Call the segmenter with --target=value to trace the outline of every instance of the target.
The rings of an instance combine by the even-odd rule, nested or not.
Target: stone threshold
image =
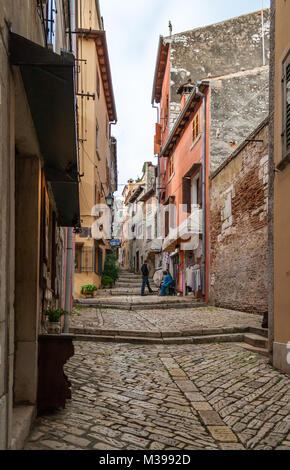
[[[267,349],[254,347],[247,343],[247,333],[251,331],[251,327],[247,327],[243,328],[240,328],[240,332],[225,332],[226,328],[222,329],[220,333],[213,332],[215,329],[201,330],[195,335],[190,335],[190,332],[185,332],[189,334],[177,336],[176,332],[169,337],[170,332],[167,333],[163,332],[146,332],[144,336],[141,336],[142,332],[135,332],[139,334],[134,336],[134,332],[130,331],[115,332],[111,330],[103,330],[100,334],[84,333],[83,329],[79,334],[74,331],[75,341],[108,342],[140,344],[154,344],[173,345],[196,344],[209,344],[230,342],[235,343],[244,348],[258,354],[261,354],[267,357],[269,356]],[[239,328],[228,328],[228,330],[238,330]]]
[[[207,344],[211,343],[232,342],[237,342],[241,343],[244,339],[244,333],[235,333],[237,334],[206,335],[202,336],[188,337],[162,337],[158,338],[148,337],[141,337],[113,335],[105,335],[79,334],[75,334],[75,341],[107,342],[125,343],[142,344],[156,344],[173,345],[196,344]]]
[[[130,303],[110,302],[102,301],[98,303],[79,301],[76,300],[74,303],[76,305],[80,305],[85,306],[88,308],[112,308],[110,309],[118,308],[118,310],[134,311],[137,310],[145,310],[154,308],[157,310],[175,309],[186,308],[196,308],[205,307],[209,304],[202,302],[195,302],[191,301],[183,302],[184,301],[166,303],[166,304],[150,302],[151,303]]]
[[[24,446],[25,441],[29,434],[31,426],[36,416],[36,407],[32,405],[18,405],[13,408],[12,433],[11,443],[10,448],[12,450],[22,450]]]
[[[156,330],[154,331],[130,330],[91,328],[70,327],[69,332],[74,335],[88,335],[110,337],[130,337],[148,339],[146,338],[155,339],[168,339],[192,337],[223,335],[246,333],[250,333],[252,329],[251,327],[224,327],[196,329],[185,330],[165,331]]]

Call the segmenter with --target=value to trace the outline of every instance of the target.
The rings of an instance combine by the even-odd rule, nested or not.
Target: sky
[[[152,161],[155,165],[158,159],[154,157],[153,146],[155,130],[155,123],[157,118],[156,109],[152,108],[151,101],[153,82],[159,38],[160,35],[169,36],[168,24],[170,19],[173,28],[172,35],[203,26],[215,23],[270,6],[270,0],[202,0],[136,0],[100,0],[101,15],[103,16],[108,45],[111,70],[118,120],[117,125],[112,127],[112,135],[117,138],[118,177],[118,191],[115,195],[120,196],[128,179],[142,177],[142,169],[144,161]]]

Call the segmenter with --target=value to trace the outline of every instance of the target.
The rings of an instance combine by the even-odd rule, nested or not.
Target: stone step
[[[205,335],[204,336],[176,337],[168,338],[170,337],[159,337],[161,338],[153,337],[130,336],[112,335],[107,335],[75,334],[75,340],[78,341],[106,342],[138,343],[141,344],[173,344],[177,345],[184,344],[206,344],[210,343],[231,342],[241,342],[243,339],[243,334],[225,334],[209,336]]]
[[[233,327],[211,328],[188,330],[164,331],[155,330],[153,331],[131,330],[109,329],[92,328],[70,327],[69,332],[73,334],[110,337],[116,337],[154,338],[162,338],[165,340],[174,340],[178,338],[185,338],[189,337],[194,338],[198,337],[210,338],[214,339],[216,337],[224,339],[223,338],[234,335],[235,340],[242,337],[247,330],[247,327]]]
[[[268,329],[267,329],[260,327],[249,327],[249,332],[252,333],[268,338]]]
[[[115,287],[125,287],[131,285],[141,285],[142,283],[142,279],[139,277],[138,279],[122,280],[117,280],[115,284]]]
[[[244,337],[244,342],[258,348],[261,348],[267,350],[268,348],[268,339],[263,336],[258,335],[253,333],[246,333]]]
[[[136,273],[129,273],[131,274],[127,273],[129,274],[119,274],[119,279],[129,279],[134,278],[132,279],[139,277],[139,278],[143,275]]]
[[[153,299],[148,302],[144,302],[140,299],[139,303],[130,301],[130,299],[126,299],[126,296],[122,297],[119,301],[113,296],[109,295],[107,297],[99,298],[100,299],[95,298],[92,302],[90,299],[82,300],[84,299],[75,299],[75,305],[83,305],[89,308],[109,308],[114,309],[114,307],[123,310],[149,310],[153,309],[158,310],[177,309],[188,308],[196,308],[205,307],[208,305],[204,302],[195,300],[196,301],[185,302],[181,301],[179,302],[175,302],[176,297],[169,297],[174,300],[170,302],[157,302]],[[133,299],[138,296],[129,296]],[[150,299],[151,295],[146,298]]]
[[[108,289],[104,289],[100,291],[100,295],[105,296],[140,296],[141,294],[141,286],[134,289],[135,288],[126,288],[122,289],[118,288]],[[156,291],[154,291],[154,294],[156,295],[159,293]],[[146,294],[149,295],[151,294]]]
[[[264,356],[269,357],[269,353],[267,349],[263,348],[255,347],[247,343],[243,342],[244,343],[238,343],[238,345],[245,349],[254,353],[260,354]]]

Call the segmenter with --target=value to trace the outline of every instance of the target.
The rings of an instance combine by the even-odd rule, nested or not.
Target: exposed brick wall
[[[210,299],[213,304],[223,307],[255,313],[265,313],[268,309],[268,274],[267,270],[268,260],[268,206],[267,202],[268,194],[268,127],[266,123],[252,138],[260,140],[264,142],[251,142],[245,145],[242,149],[238,149],[221,171],[214,175],[211,181],[210,214],[210,236],[211,240],[210,273]]]

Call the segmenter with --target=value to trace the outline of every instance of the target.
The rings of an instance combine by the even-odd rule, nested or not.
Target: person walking
[[[149,293],[153,293],[153,291],[150,286],[149,281],[149,273],[148,264],[148,260],[145,260],[144,263],[141,268],[142,276],[142,281],[141,296],[145,296],[145,288],[147,285],[149,292]]]

